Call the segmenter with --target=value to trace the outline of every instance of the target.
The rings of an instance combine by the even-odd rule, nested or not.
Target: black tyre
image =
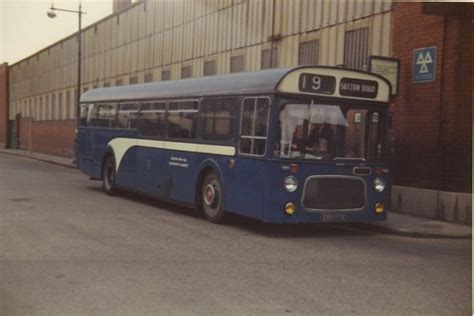
[[[116,173],[115,160],[113,156],[108,156],[105,161],[103,167],[102,172],[103,188],[106,194],[111,195],[115,195],[117,192],[115,181]]]
[[[206,174],[202,183],[201,190],[201,206],[205,216],[208,220],[214,223],[221,223],[224,221],[225,213],[223,209],[223,196],[222,185],[218,176],[213,172],[211,172]]]

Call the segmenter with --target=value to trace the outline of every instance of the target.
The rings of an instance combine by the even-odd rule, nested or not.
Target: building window
[[[74,94],[73,109],[74,109],[72,113],[72,118],[75,119],[77,118],[77,113],[79,105],[78,100],[78,90],[76,89],[74,89]]]
[[[213,61],[204,62],[204,76],[208,76],[215,75],[216,73],[216,63],[213,59]]]
[[[94,84],[93,87],[93,89],[97,89],[98,88],[98,84]]]
[[[171,79],[171,71],[169,70],[165,70],[161,72],[161,79],[162,81],[166,81]]]
[[[51,94],[51,118],[52,120],[56,119],[56,116],[55,115],[57,111],[56,110],[56,96],[53,92],[53,94]]]
[[[261,68],[262,69],[276,68],[278,64],[278,49],[279,48],[275,47],[271,49],[267,49],[262,51]]]
[[[123,80],[121,79],[117,79],[116,82],[116,86],[122,86],[123,84]]]
[[[63,118],[63,101],[62,103],[63,99],[62,100],[63,96],[62,92],[59,92],[58,97],[58,119],[62,120]]]
[[[33,114],[32,101],[30,98],[28,101],[28,109],[29,117],[33,117]]]
[[[70,119],[72,116],[70,112],[71,112],[71,95],[70,91],[67,91],[66,94],[66,119]]]
[[[43,119],[46,120],[50,120],[51,111],[50,110],[51,107],[50,106],[49,95],[46,95],[45,98],[44,111],[44,115]]]
[[[105,82],[104,85],[104,87],[110,87],[110,82]]]
[[[129,84],[137,84],[138,81],[136,76],[134,77],[130,77]]]
[[[187,78],[191,78],[192,76],[192,66],[186,66],[181,68],[181,78],[183,79]]]
[[[149,73],[147,74],[145,74],[144,81],[145,82],[152,82],[153,80],[153,74]]]
[[[245,62],[244,55],[239,55],[241,56],[235,56],[231,57],[230,62],[230,71],[231,73],[235,73],[245,71]]]
[[[311,40],[313,41],[304,42],[299,44],[299,55],[298,64],[301,65],[317,65],[318,63],[319,41],[320,40]]]
[[[367,28],[355,29],[357,30],[347,31],[345,34],[344,59],[344,63],[345,67],[353,69],[365,70],[367,69],[368,55],[368,41],[369,29]]]

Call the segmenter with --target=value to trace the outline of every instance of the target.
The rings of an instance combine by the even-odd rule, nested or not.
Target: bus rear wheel
[[[106,194],[111,195],[115,195],[117,191],[115,183],[116,173],[115,164],[115,160],[113,156],[108,156],[105,161],[103,166],[102,173],[103,184],[103,188]]]
[[[209,172],[205,177],[201,187],[201,195],[202,207],[205,217],[210,221],[214,223],[223,223],[225,213],[223,209],[223,197],[222,186],[218,176],[213,172]]]

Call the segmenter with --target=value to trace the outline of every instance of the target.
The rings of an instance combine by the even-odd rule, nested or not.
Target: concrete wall
[[[431,190],[417,188],[398,186],[392,186],[391,205],[392,211],[430,218],[438,220],[471,224],[472,222],[472,194],[466,193]]]

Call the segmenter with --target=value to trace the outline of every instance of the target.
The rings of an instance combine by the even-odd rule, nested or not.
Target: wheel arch
[[[102,158],[100,170],[100,180],[103,180],[103,171],[104,165],[108,157],[112,156],[114,159],[115,161],[115,154],[112,147],[111,146],[107,146],[106,150]],[[116,161],[115,162],[116,164]]]
[[[202,162],[198,169],[199,170],[195,185],[195,194],[194,201],[196,210],[201,208],[202,198],[200,192],[201,187],[205,177],[209,172],[215,172],[219,179],[222,186],[222,190],[224,190],[225,184],[223,180],[223,177],[221,169],[218,163],[213,159],[207,159]]]

